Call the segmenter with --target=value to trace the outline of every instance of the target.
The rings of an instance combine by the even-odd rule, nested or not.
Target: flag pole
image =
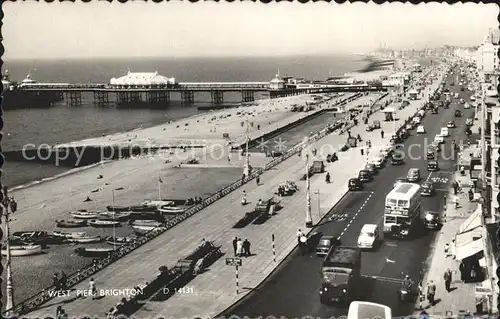
[[[158,200],[161,201],[161,178],[159,174],[158,177]]]

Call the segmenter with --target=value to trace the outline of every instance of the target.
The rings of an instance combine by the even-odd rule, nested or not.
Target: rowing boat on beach
[[[56,219],[56,226],[62,228],[71,228],[86,227],[87,225],[87,220],[69,220],[67,221],[63,220],[57,221]]]
[[[95,227],[103,227],[101,228],[108,227],[117,227],[121,226],[121,223],[119,221],[107,220],[91,220],[89,223],[90,226]]]
[[[162,214],[171,215],[176,215],[185,212],[187,208],[186,207],[170,206],[163,206],[157,210]]]
[[[42,247],[41,245],[20,245],[18,246],[10,246],[10,255],[13,256],[28,256],[40,254],[43,252]],[[7,250],[2,248],[1,253],[3,256],[7,255]]]
[[[77,243],[82,243],[80,244],[87,243],[97,243],[102,241],[103,239],[99,236],[89,236],[85,235],[85,236],[73,238],[69,239],[70,242]]]
[[[68,238],[68,239],[73,238],[77,238],[86,236],[86,233],[84,232],[69,232],[57,231],[53,231],[53,235],[56,236]]]
[[[133,225],[132,227],[135,233],[138,235],[142,236],[156,228],[160,226],[158,225]]]
[[[137,238],[135,237],[114,237],[116,238],[111,237],[107,237],[106,240],[107,243],[111,245],[116,245],[121,246],[126,245],[132,242]]]
[[[98,219],[102,221],[124,221],[130,218],[131,213],[129,212],[101,212],[103,213],[99,213]]]
[[[114,250],[113,248],[103,247],[80,247],[75,249],[75,253],[83,257],[106,257],[111,254]]]
[[[131,207],[127,206],[123,206],[109,205],[111,206],[106,206],[106,208],[108,211],[117,212],[127,212],[131,210]]]
[[[99,215],[99,213],[97,212],[93,212],[85,210],[77,210],[79,211],[72,212],[70,213],[73,218],[78,219],[96,219]]]

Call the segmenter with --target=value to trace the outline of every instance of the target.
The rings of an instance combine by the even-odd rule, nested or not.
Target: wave
[[[109,161],[103,161],[89,165],[71,169],[71,170],[55,175],[50,177],[44,178],[38,180],[32,181],[28,183],[19,185],[11,188],[9,191],[15,191],[23,189],[27,189],[27,188],[47,182],[55,180],[60,178],[78,173],[107,163],[112,162],[112,160],[107,160]]]

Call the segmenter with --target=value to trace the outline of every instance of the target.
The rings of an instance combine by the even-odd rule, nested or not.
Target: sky
[[[284,2],[269,4],[246,2],[223,3],[205,2],[194,3],[173,1],[158,4],[133,1],[123,4],[95,0],[90,3],[75,2],[51,3],[29,1],[3,2],[4,17],[2,30],[5,49],[4,59],[25,59],[115,57],[173,57],[232,56],[320,55],[338,53],[367,53],[373,51],[382,43],[393,49],[433,47],[445,45],[471,46],[480,44],[490,28],[498,28],[498,6],[491,4],[458,3],[453,5],[434,3],[417,5],[397,3],[379,5],[360,3],[349,4],[323,3],[305,4]]]

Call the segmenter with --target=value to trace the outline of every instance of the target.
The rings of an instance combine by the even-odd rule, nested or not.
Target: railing
[[[290,149],[286,153],[279,157],[277,157],[265,164],[263,168],[259,168],[253,171],[247,178],[238,180],[220,190],[216,193],[205,199],[201,203],[190,208],[183,213],[167,221],[157,228],[147,233],[130,244],[125,246],[120,247],[108,257],[101,259],[69,275],[67,281],[67,286],[72,287],[113,263],[124,256],[164,233],[189,217],[193,215],[247,183],[264,172],[271,169],[299,152],[305,146],[303,141]],[[35,310],[41,305],[54,298],[55,286],[53,285],[24,300],[14,307],[11,312],[20,315],[28,313]],[[331,133],[327,127],[309,137],[308,144],[312,144],[327,135]],[[354,96],[345,100],[353,100]]]

